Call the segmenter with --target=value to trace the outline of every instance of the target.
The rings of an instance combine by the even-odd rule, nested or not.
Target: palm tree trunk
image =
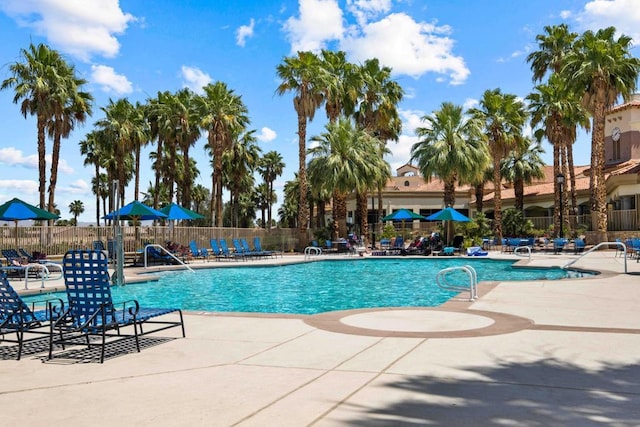
[[[570,197],[571,199],[570,214],[574,216],[577,215],[577,200],[576,179],[574,167],[573,150],[573,145],[569,144],[567,147],[567,158],[568,168],[570,180],[570,189],[571,193]]]
[[[299,185],[298,224],[299,237],[298,238],[298,247],[301,249],[307,246],[308,241],[307,232],[309,217],[309,209],[307,201],[307,194],[308,188],[306,166],[306,117],[299,112],[298,117],[299,153],[299,168],[298,177]]]
[[[594,127],[592,135],[592,169],[595,169],[592,173],[593,181],[590,185],[593,189],[594,198],[592,204],[592,211],[596,216],[596,233],[598,242],[603,242],[607,241],[606,187],[604,171],[605,156],[604,141],[605,113],[605,105],[601,102],[597,102],[594,111]]]
[[[100,202],[99,177],[100,173],[99,164],[97,160],[94,164],[95,168],[96,184],[95,192],[96,198],[96,226],[99,227],[100,225]]]
[[[38,156],[39,184],[39,207],[46,210],[45,198],[46,176],[46,153],[45,132],[46,118],[43,113],[38,112],[37,122]]]
[[[334,239],[341,237],[346,237],[347,233],[346,216],[347,218],[346,199],[346,194],[341,193],[336,191],[334,194],[334,236],[331,237]]]
[[[494,234],[498,241],[498,242],[502,242],[502,214],[501,210],[502,206],[501,201],[501,183],[500,160],[501,160],[500,156],[495,155],[493,160],[494,164],[493,176],[494,186],[494,224],[493,222],[494,230]]]
[[[553,152],[554,190],[554,200],[553,233],[554,236],[559,236],[560,224],[560,219],[559,215],[560,211],[560,194],[559,185],[556,179],[560,172],[560,148],[558,143],[553,144]]]
[[[483,207],[484,187],[485,183],[483,182],[474,187],[475,191],[476,205],[476,210],[477,212],[481,212],[483,211]]]
[[[358,193],[359,204],[360,220],[361,221],[360,226],[360,233],[364,239],[364,244],[366,248],[368,241],[369,228],[368,221],[368,213],[367,198],[368,194],[365,190],[364,192]]]
[[[54,137],[52,152],[52,156],[50,176],[48,200],[48,210],[53,213],[55,202],[54,200],[55,196],[55,191],[57,183],[58,166],[60,154],[60,144],[61,134],[57,128],[60,118],[56,119],[56,127]],[[53,225],[53,220],[49,220],[49,225]]]
[[[135,153],[134,152],[135,161],[135,165],[134,188],[134,200],[138,201],[139,195],[139,190],[140,168],[140,153],[141,151],[140,144],[136,144]]]

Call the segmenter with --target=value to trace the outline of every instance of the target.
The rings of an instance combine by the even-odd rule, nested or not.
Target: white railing
[[[63,277],[63,270],[61,265],[55,263],[49,262],[44,263],[37,263],[27,264],[25,267],[25,284],[24,289],[28,291],[28,285],[30,274],[34,269],[37,274],[33,275],[36,277],[31,280],[36,281],[40,280],[41,284],[40,288],[45,289],[44,280],[55,280],[59,279]],[[48,267],[54,267],[59,270],[56,272],[60,274],[55,276],[56,277],[51,277],[51,271]]]
[[[178,263],[182,265],[187,269],[192,272],[194,272],[194,270],[168,250],[161,245],[157,244],[149,244],[145,246],[144,251],[144,269],[148,268],[147,255],[148,257],[148,248],[150,247],[154,247],[167,254]]]
[[[519,246],[515,248],[514,247],[513,253],[514,255],[521,256],[528,256],[529,259],[531,259],[532,254],[531,247],[527,246]],[[521,255],[520,252],[522,251],[526,251],[528,253],[525,255]]]
[[[469,292],[470,296],[468,301],[472,301],[478,298],[477,291],[477,272],[472,266],[468,265],[452,267],[440,270],[436,276],[436,283],[441,289],[456,292]],[[450,283],[447,279],[448,274],[457,271],[461,271],[467,274],[468,278],[468,284],[456,284]]]
[[[311,258],[313,256],[317,256],[322,254],[322,249],[318,247],[313,246],[309,246],[305,248],[304,253],[304,258],[307,259]]]
[[[624,253],[624,273],[626,274],[628,273],[627,266],[627,247],[624,243],[620,242],[601,242],[596,245],[592,248],[582,254],[577,258],[567,263],[561,268],[566,269],[584,257],[588,254],[598,249],[603,246],[608,245],[606,246],[614,245],[622,248],[622,252]]]

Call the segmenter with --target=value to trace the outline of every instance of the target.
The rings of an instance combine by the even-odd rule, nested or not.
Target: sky
[[[133,103],[155,97],[160,90],[174,92],[187,86],[199,94],[205,84],[221,81],[243,98],[263,153],[274,150],[282,155],[286,168],[274,185],[281,201],[283,186],[298,170],[297,121],[291,94],[277,95],[277,66],[298,51],[345,50],[349,61],[358,64],[375,57],[393,70],[393,77],[406,92],[398,109],[403,123],[400,141],[387,144],[392,153],[387,159],[394,174],[396,169],[409,161],[411,146],[416,143],[415,128],[422,125],[421,118],[440,108],[443,101],[474,108],[485,90],[498,88],[524,99],[534,88],[526,56],[537,49],[536,35],[543,33],[544,26],[566,23],[575,33],[613,26],[621,33],[640,41],[640,10],[637,0],[244,0],[211,1],[199,0],[1,0],[0,13],[0,80],[10,77],[9,66],[20,60],[20,50],[42,42],[62,53],[88,83],[84,89],[95,97],[93,116],[62,142],[56,198],[63,219],[72,219],[68,205],[80,199],[86,207],[78,222],[95,223],[95,198],[90,189],[93,167],[84,167],[78,144],[103,115],[101,109],[112,99],[127,98]],[[10,89],[0,92],[0,204],[16,196],[32,204],[38,204],[37,138],[35,117],[23,117]],[[202,138],[190,151],[202,174],[195,181],[211,189],[211,169]],[[589,164],[590,134],[581,134],[574,147],[575,165]],[[154,180],[147,149],[142,158],[141,191],[145,191]],[[327,122],[324,110],[319,110],[308,129],[307,138],[322,133]],[[551,146],[544,141],[544,162],[552,163]],[[133,200],[133,185],[126,189],[125,201]],[[50,160],[52,142],[47,140],[47,155]],[[637,57],[638,48],[631,51]]]

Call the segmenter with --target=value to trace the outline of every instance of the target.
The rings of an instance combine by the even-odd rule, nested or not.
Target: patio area
[[[86,363],[72,354],[43,363],[43,354],[26,354],[21,361],[0,360],[1,390],[4,424],[34,425],[105,425],[124,422],[136,425],[261,425],[296,426],[500,425],[579,426],[600,425],[635,426],[640,418],[640,328],[638,317],[640,290],[636,274],[623,274],[623,260],[612,251],[589,254],[574,266],[603,272],[596,277],[576,280],[481,283],[479,299],[472,303],[457,298],[439,308],[356,310],[311,316],[198,313],[185,313],[186,339],[177,331],[143,337],[141,354],[123,348],[108,355],[104,364]],[[561,265],[577,257],[569,254],[534,254],[531,259],[518,258],[520,263],[537,266]],[[287,256],[263,262],[294,262],[303,257]],[[627,264],[629,273],[640,273],[640,264],[633,260]],[[514,255],[492,252],[490,256],[513,259]],[[127,269],[127,275],[135,276],[135,269]],[[224,263],[201,263],[209,267]],[[52,281],[46,287],[60,286]]]

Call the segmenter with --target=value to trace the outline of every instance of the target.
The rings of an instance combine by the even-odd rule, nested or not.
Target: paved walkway
[[[42,354],[29,354],[20,361],[0,360],[0,406],[4,425],[111,426],[124,423],[135,425],[376,426],[419,425],[638,426],[640,415],[640,277],[624,273],[624,261],[611,251],[589,254],[575,265],[580,268],[603,271],[593,278],[573,280],[487,283],[480,285],[480,299],[470,303],[459,298],[437,308],[358,310],[309,316],[290,316],[188,313],[185,317],[188,338],[179,338],[178,331],[144,337],[141,354],[122,347],[102,364],[85,362],[72,354],[42,364]],[[534,254],[531,260],[522,259],[518,262],[535,266],[563,265],[576,256]],[[627,264],[629,273],[640,273],[640,265],[634,259]],[[285,257],[277,262],[299,261],[300,257]],[[57,286],[53,281],[46,281],[47,288]]]

